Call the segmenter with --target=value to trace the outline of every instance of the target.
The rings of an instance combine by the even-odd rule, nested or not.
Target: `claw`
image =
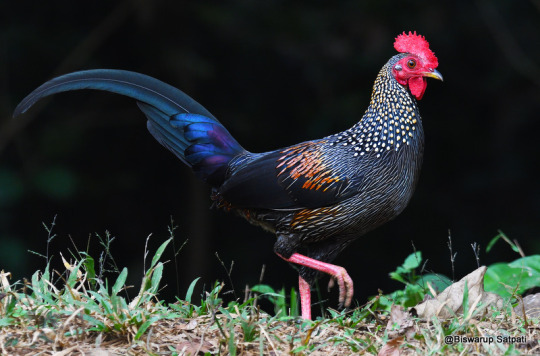
[[[339,288],[339,299],[338,299],[340,307],[348,307],[352,304],[353,288],[353,282],[349,275],[343,267],[335,266],[337,270],[335,275],[332,276],[337,280]]]
[[[327,289],[329,293],[331,290],[335,285],[335,280],[333,276],[331,276],[328,283],[328,286]]]

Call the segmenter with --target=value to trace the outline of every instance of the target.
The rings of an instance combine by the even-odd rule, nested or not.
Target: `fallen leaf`
[[[434,299],[427,300],[412,308],[416,311],[419,317],[424,318],[431,318],[433,315],[441,318],[449,318],[455,315],[463,314],[463,300],[465,285],[467,282],[468,294],[468,302],[469,312],[474,309],[478,311],[478,307],[483,309],[490,305],[494,305],[501,309],[503,302],[502,298],[496,294],[484,291],[484,276],[488,267],[482,266],[448,287]]]
[[[184,330],[188,331],[193,330],[197,327],[198,323],[196,319],[192,319],[188,322],[190,323],[176,325],[175,327],[180,330]]]
[[[378,356],[398,356],[401,354],[400,345],[403,343],[404,339],[403,337],[398,337],[388,341],[380,350],[378,354]]]
[[[519,301],[518,306],[514,307],[514,311],[518,316],[523,317],[524,310],[527,318],[540,318],[540,293],[525,296],[523,299]]]
[[[71,352],[71,351],[75,350],[78,346],[76,345],[58,352],[53,353],[52,355],[55,356],[65,356],[70,354]]]
[[[89,354],[87,355],[92,356],[113,356],[115,355],[111,352],[107,350],[101,348],[98,348],[91,350]]]
[[[199,338],[195,338],[189,341],[187,340],[177,344],[176,349],[179,355],[189,355],[193,356],[203,353],[201,354],[211,353],[213,345],[210,343]]]
[[[387,333],[390,338],[394,338],[399,336],[406,335],[408,340],[415,336],[415,327],[414,323],[412,319],[412,315],[401,306],[397,305],[392,305],[390,315],[386,328]]]

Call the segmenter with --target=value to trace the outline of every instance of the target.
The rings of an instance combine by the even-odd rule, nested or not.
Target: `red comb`
[[[433,52],[429,48],[429,44],[426,40],[424,36],[418,35],[417,36],[416,31],[413,33],[409,32],[408,36],[405,32],[397,36],[394,44],[394,48],[399,52],[404,53],[410,53],[416,55],[422,59],[426,64],[429,68],[435,69],[438,65],[438,61],[436,57]]]

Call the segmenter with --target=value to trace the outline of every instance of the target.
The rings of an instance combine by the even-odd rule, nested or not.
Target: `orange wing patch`
[[[278,160],[279,163],[276,168],[283,168],[279,171],[278,176],[288,173],[288,178],[295,180],[301,178],[306,179],[301,188],[311,190],[313,189],[318,190],[322,188],[324,192],[330,187],[331,183],[338,182],[340,179],[329,170],[322,160],[322,152],[318,149],[324,141],[317,142],[307,142],[288,148],[281,152],[284,154]]]
[[[339,212],[340,207],[335,205],[331,206],[313,209],[303,209],[296,212],[293,217],[291,222],[291,226],[293,229],[297,228],[302,229],[306,226],[312,226],[332,220],[336,217]]]

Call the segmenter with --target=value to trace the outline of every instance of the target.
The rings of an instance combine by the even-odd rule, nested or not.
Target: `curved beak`
[[[438,71],[434,69],[433,70],[432,72],[423,72],[422,75],[426,77],[429,77],[443,81],[443,77],[441,73]]]

